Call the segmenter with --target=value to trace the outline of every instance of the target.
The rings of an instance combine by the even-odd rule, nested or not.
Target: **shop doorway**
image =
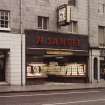
[[[98,67],[97,58],[94,58],[94,79],[97,80],[98,76]]]
[[[100,63],[100,77],[101,79],[105,79],[105,60],[101,60]]]
[[[5,81],[5,56],[6,54],[2,51],[0,51],[0,81]]]

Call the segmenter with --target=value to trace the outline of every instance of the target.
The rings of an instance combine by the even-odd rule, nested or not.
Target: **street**
[[[54,91],[38,92],[31,92],[15,93],[0,93],[0,105],[105,105],[105,89],[89,89],[87,90],[74,90],[58,91]]]

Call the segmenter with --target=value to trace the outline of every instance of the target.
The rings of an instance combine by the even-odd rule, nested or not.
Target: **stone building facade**
[[[90,79],[91,83],[92,82],[96,81],[99,82],[103,81],[105,76],[104,74],[104,70],[105,66],[104,63],[105,57],[104,59],[105,53],[104,49],[105,47],[105,30],[104,32],[105,24],[105,1],[103,0],[89,0],[88,5],[89,3],[88,8],[89,8],[88,11],[88,32],[89,38],[90,48],[89,52],[90,50],[89,54],[90,52],[90,76],[91,74]]]
[[[20,35],[20,8],[20,2],[17,0],[1,0],[0,3],[0,80],[1,84],[17,85],[25,84],[25,78],[22,76],[26,74],[21,71],[24,69],[25,69],[25,60],[24,51],[22,51],[22,47],[24,50],[25,43],[23,42],[25,42],[23,37],[21,33]],[[23,63],[23,67],[22,65]]]
[[[43,30],[50,33],[51,34],[50,32],[59,33],[57,34],[64,33],[71,36],[72,35],[77,36],[79,35],[88,37],[89,46],[88,49],[88,55],[86,55],[86,65],[88,82],[92,82],[104,80],[104,74],[103,76],[104,70],[104,50],[105,46],[104,44],[105,26],[105,5],[104,7],[105,1],[103,0],[30,0],[1,0],[0,3],[0,18],[1,16],[0,25],[0,47],[1,55],[6,56],[1,58],[1,62],[4,62],[3,70],[6,72],[0,74],[4,76],[0,80],[1,81],[5,82],[11,85],[25,85],[27,82],[27,72],[26,68],[27,68],[26,64],[27,66],[26,48],[26,36],[24,32],[24,30],[32,30],[43,31]],[[62,26],[58,26],[57,23],[57,8],[63,4],[67,4],[70,5],[71,11],[70,15],[71,20],[69,24]],[[7,16],[6,13],[8,14],[8,18],[6,21],[6,17],[2,22],[2,13],[5,14],[3,17]],[[73,5],[69,4],[73,1],[75,1],[75,5]],[[79,61],[80,57],[81,57],[79,54],[79,58],[74,58],[78,61]],[[75,49],[74,53],[77,53]],[[8,23],[6,23],[7,21],[8,19]],[[85,55],[83,58],[84,59]],[[70,59],[72,58],[71,56]]]

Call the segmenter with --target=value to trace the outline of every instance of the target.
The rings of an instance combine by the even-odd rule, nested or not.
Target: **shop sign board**
[[[69,24],[71,19],[70,20],[71,16],[71,6],[66,4],[64,4],[60,6],[57,8],[57,22],[59,26],[63,26]]]
[[[76,35],[64,33],[50,32],[46,31],[32,30],[25,30],[26,40],[26,48],[33,48],[31,49],[38,48],[46,48],[61,49],[67,49],[77,51],[88,51],[89,44],[88,43],[88,36],[84,35]]]

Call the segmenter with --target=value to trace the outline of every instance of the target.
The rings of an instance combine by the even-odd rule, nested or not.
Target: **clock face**
[[[66,8],[61,8],[63,9],[59,9],[59,15],[58,22],[61,22],[66,20]]]

